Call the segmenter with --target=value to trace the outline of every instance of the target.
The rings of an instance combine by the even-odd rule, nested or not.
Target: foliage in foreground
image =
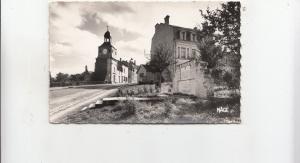
[[[107,106],[100,108],[77,112],[70,115],[63,119],[61,123],[240,123],[240,107],[239,98],[236,98],[228,100],[218,100],[214,99],[208,100],[204,100],[196,98],[188,97],[184,97],[173,97],[163,101],[149,102],[127,101],[120,102],[112,106]],[[228,112],[224,113],[217,113],[216,108],[220,107],[220,106],[229,108]]]

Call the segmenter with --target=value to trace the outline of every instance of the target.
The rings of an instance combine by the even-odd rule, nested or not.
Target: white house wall
[[[117,67],[118,61],[114,60],[112,60],[111,69],[111,83],[116,84],[124,83],[128,83],[128,67],[124,65],[122,67],[124,71],[122,72],[117,70]],[[127,80],[124,80],[125,79]]]

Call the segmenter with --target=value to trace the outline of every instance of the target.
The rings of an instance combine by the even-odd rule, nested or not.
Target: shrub
[[[228,86],[233,89],[239,89],[240,87],[240,80],[238,79],[233,79],[229,82]]]
[[[223,77],[223,80],[228,84],[231,82],[232,78],[232,74],[228,72],[226,72]]]
[[[135,101],[125,100],[127,101],[120,102],[110,111],[113,113],[115,113],[115,119],[124,119],[129,117],[133,115],[135,115],[136,110],[136,106],[134,102]]]
[[[211,75],[215,80],[219,80],[220,78],[220,74],[221,76],[222,71],[218,69],[213,69],[211,73]]]

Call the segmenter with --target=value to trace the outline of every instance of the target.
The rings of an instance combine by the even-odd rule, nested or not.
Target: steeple
[[[107,30],[104,35],[104,42],[110,42],[111,41],[111,37],[110,33],[108,29],[108,25],[107,27]]]
[[[89,72],[88,71],[88,68],[86,64],[85,66],[85,73]]]

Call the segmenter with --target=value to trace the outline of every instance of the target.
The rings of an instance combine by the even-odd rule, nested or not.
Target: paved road
[[[49,95],[49,114],[50,118],[49,119],[51,123],[59,123],[59,119],[70,113],[70,112],[79,110],[85,106],[97,101],[97,99],[102,98],[106,96],[117,92],[117,88],[121,86],[119,85],[112,85],[104,84],[102,85],[92,85],[86,86],[72,87],[50,88]]]

